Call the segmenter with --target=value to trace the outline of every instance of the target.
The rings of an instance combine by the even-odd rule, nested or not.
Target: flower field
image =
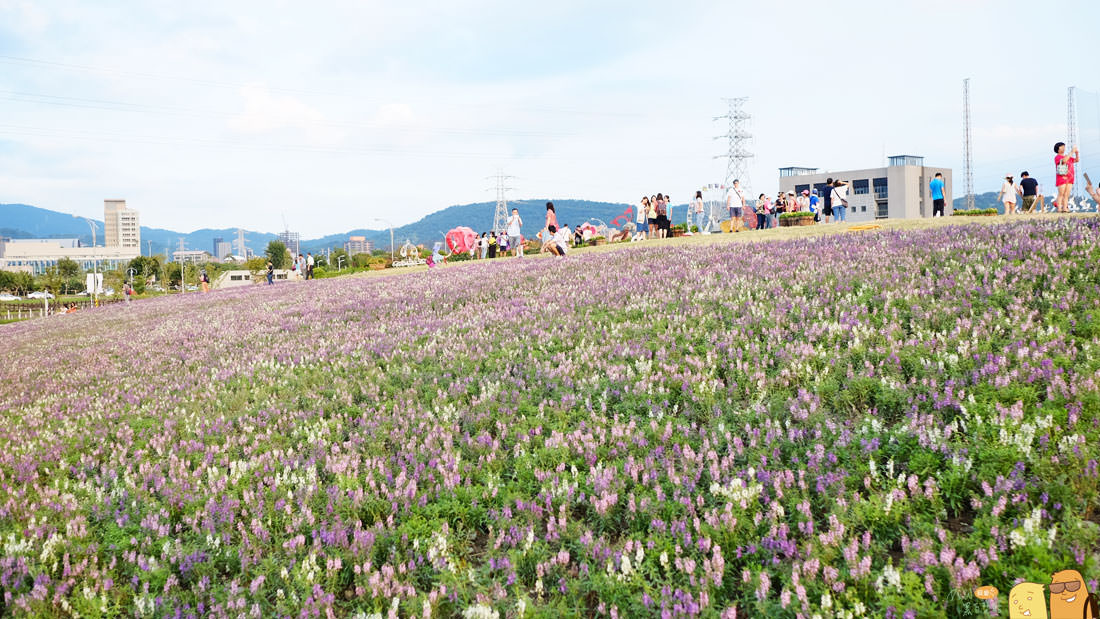
[[[1007,592],[1019,579],[1046,584],[1055,570],[1078,569],[1096,592],[1100,541],[1100,219],[1051,220],[839,235],[781,242],[638,247],[555,260],[498,260],[394,276],[334,279],[160,299],[0,327],[0,616],[431,616],[435,617],[594,616],[884,617],[1007,614]],[[1002,597],[987,603],[972,596],[976,585],[996,585]]]

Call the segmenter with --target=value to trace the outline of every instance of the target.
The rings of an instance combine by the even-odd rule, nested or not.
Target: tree
[[[22,295],[34,289],[34,277],[28,273],[24,272],[0,271],[0,291],[9,291],[18,295]]]
[[[61,276],[66,279],[70,279],[77,278],[81,275],[83,271],[78,263],[73,260],[66,257],[63,257],[57,261],[57,267]]]
[[[290,261],[289,253],[284,243],[277,240],[271,240],[267,246],[265,253],[267,260],[271,262],[275,269],[282,269],[286,267]]]
[[[158,276],[161,269],[160,262],[156,257],[138,256],[131,260],[126,268],[130,269],[134,269],[134,274],[135,284],[138,279],[147,280],[149,277]]]

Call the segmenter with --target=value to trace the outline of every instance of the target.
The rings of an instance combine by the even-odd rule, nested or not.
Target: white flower
[[[466,619],[499,619],[499,613],[490,607],[482,604],[478,604],[464,609],[462,615]]]

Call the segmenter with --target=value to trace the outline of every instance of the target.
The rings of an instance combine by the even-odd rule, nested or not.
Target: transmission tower
[[[975,208],[975,201],[973,187],[973,169],[971,133],[970,92],[969,83],[971,78],[964,78],[964,176],[966,191],[966,207],[969,211]]]
[[[748,160],[754,156],[748,149],[748,144],[752,136],[747,130],[751,115],[744,111],[743,107],[748,97],[724,98],[728,108],[727,114],[714,118],[715,122],[724,119],[728,121],[727,132],[714,138],[727,140],[727,153],[714,157],[718,159],[723,158],[727,159],[727,167],[725,179],[726,188],[731,187],[734,180],[740,179],[747,195],[749,191],[748,172]]]
[[[1077,119],[1075,101],[1075,87],[1069,86],[1067,94],[1067,145],[1066,152],[1070,153],[1073,148],[1078,145]],[[1073,186],[1073,198],[1076,200],[1080,195],[1078,190],[1079,184],[1075,183]]]
[[[496,202],[493,220],[492,231],[496,232],[500,232],[505,230],[509,216],[506,198],[506,192],[513,189],[506,186],[506,181],[516,177],[505,175],[499,169],[497,174],[488,178],[495,179]]]

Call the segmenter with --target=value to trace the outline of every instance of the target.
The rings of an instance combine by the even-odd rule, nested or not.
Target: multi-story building
[[[952,173],[950,168],[925,167],[923,157],[907,155],[889,157],[889,165],[885,167],[856,170],[821,172],[816,168],[794,167],[779,168],[779,191],[800,193],[804,190],[817,189],[820,196],[825,190],[825,181],[829,178],[842,180],[848,184],[848,220],[852,222],[862,222],[888,218],[916,218],[933,216],[933,204],[929,183],[938,171],[944,178],[945,215],[952,215]]]
[[[232,243],[223,241],[215,242],[214,253],[214,257],[221,260],[232,254]]]
[[[127,207],[125,200],[104,200],[104,246],[109,247],[135,248],[140,254],[140,227],[138,211]]]
[[[219,257],[219,244],[224,241],[224,237],[213,237],[213,254],[215,257]]]
[[[296,232],[285,231],[279,233],[278,238],[286,247],[290,252],[292,256],[296,256],[300,253],[300,234]]]
[[[353,256],[357,254],[365,253],[370,254],[373,250],[373,242],[366,240],[365,236],[350,236],[348,241],[344,243],[344,248],[349,256]]]

